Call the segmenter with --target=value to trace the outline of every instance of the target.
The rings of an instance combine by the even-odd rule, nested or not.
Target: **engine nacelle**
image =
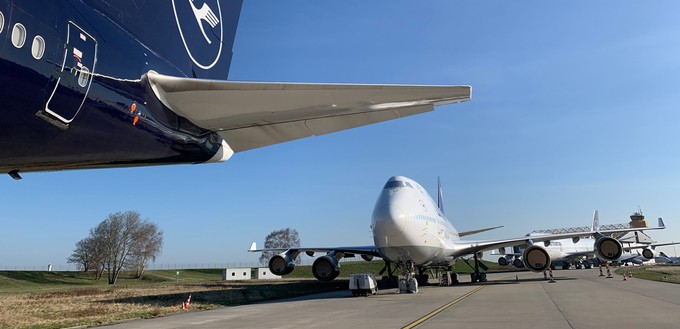
[[[334,279],[339,275],[340,271],[340,266],[337,260],[333,257],[327,255],[317,258],[314,262],[312,268],[312,272],[315,278],[321,281],[330,281]]]
[[[642,250],[642,257],[646,259],[646,260],[650,260],[655,258],[657,254],[656,251],[650,248],[646,248]]]
[[[373,256],[372,255],[368,255],[362,254],[361,257],[363,259],[366,261],[370,261],[369,262],[373,260]]]
[[[549,254],[543,247],[536,245],[531,245],[524,250],[522,254],[522,258],[526,267],[530,270],[534,272],[542,272],[546,270],[550,267],[551,263],[551,259]]]
[[[285,254],[281,254],[275,255],[270,259],[269,264],[269,269],[273,274],[278,275],[285,275],[289,274],[294,270],[295,266],[295,260],[291,256],[284,253]]]
[[[596,255],[600,260],[607,261],[613,261],[618,259],[622,256],[623,252],[623,248],[620,242],[614,238],[608,237],[600,237],[594,244],[594,250]]]

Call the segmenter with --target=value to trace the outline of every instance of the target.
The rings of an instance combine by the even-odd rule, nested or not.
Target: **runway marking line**
[[[409,329],[413,328],[417,326],[441,312],[459,302],[487,286],[485,285],[480,285],[480,286],[470,291],[458,298],[448,303],[429,313],[413,322],[401,328],[404,329]]]

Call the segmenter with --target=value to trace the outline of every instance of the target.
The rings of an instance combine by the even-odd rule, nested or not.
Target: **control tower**
[[[629,223],[630,227],[641,228],[648,227],[648,223],[645,219],[645,217],[641,211],[638,207],[638,211],[634,212],[630,217],[631,221]]]

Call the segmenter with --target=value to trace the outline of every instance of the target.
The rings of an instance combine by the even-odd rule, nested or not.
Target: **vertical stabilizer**
[[[599,215],[598,210],[595,210],[593,216],[591,231],[599,232],[600,227],[599,224]]]
[[[443,191],[441,181],[441,179],[438,175],[438,206],[442,213],[443,215],[444,213],[443,194]]]
[[[188,77],[206,79],[227,80],[232,58],[234,43],[243,0],[183,0],[161,1],[119,0],[115,1],[82,0],[119,25],[143,44],[151,49],[175,69],[171,70],[160,63],[149,62],[148,68],[163,74],[177,75],[174,70],[178,70]]]

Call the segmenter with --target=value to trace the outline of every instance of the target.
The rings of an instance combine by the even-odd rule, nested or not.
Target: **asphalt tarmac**
[[[381,290],[378,295],[367,297],[351,297],[349,290],[264,303],[222,308],[203,312],[191,312],[152,319],[131,321],[105,327],[110,328],[293,328],[459,328],[493,329],[506,328],[618,328],[680,328],[680,285],[631,278],[624,282],[618,274],[612,278],[600,277],[598,269],[580,270],[554,270],[555,283],[543,280],[542,274],[526,272],[489,274],[489,282],[481,284],[464,283],[470,278],[461,277],[462,285],[448,287],[429,286],[421,288],[418,294],[398,294],[395,289]]]

